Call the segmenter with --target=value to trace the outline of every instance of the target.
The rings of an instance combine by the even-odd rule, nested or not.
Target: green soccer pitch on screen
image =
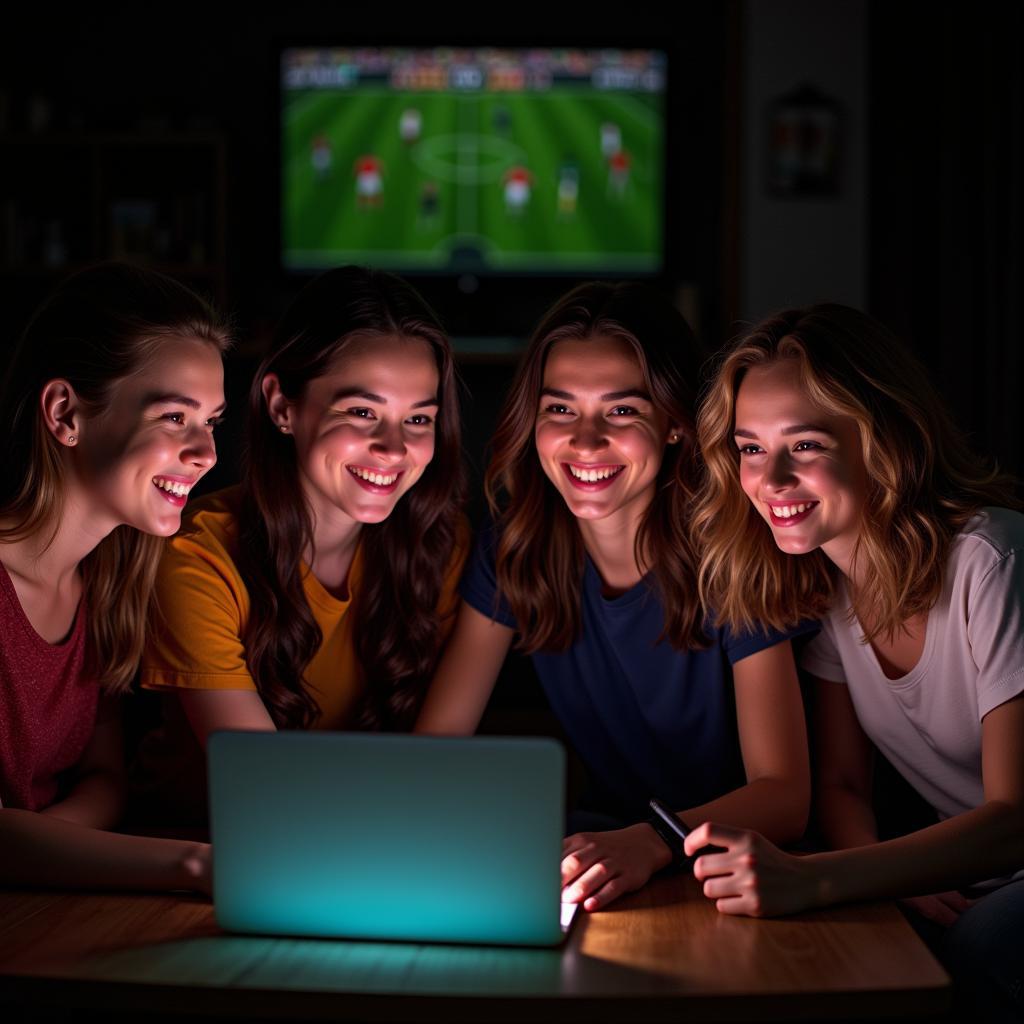
[[[318,48],[288,48],[281,53],[281,230],[283,267],[305,273],[352,261],[407,272],[499,274],[653,273],[663,268],[666,54],[655,50]]]

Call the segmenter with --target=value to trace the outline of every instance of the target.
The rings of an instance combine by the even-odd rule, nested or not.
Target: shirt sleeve
[[[821,632],[808,642],[803,651],[800,660],[801,668],[812,675],[823,680],[846,684],[847,678],[835,638],[833,623],[827,618],[822,624]]]
[[[1024,552],[1013,550],[1000,559],[968,594],[967,628],[972,657],[978,668],[976,684],[979,720],[994,708],[1024,692]]]
[[[735,632],[727,627],[724,632],[723,645],[731,666],[749,656],[788,640],[815,633],[820,627],[816,620],[804,620],[792,628],[784,630],[776,630],[768,628],[756,629],[749,631]]]
[[[513,629],[517,628],[516,621],[507,602],[498,590],[495,562],[497,535],[492,525],[487,523],[479,532],[476,543],[467,563],[460,588],[462,598],[477,611],[500,624]]]
[[[160,565],[149,618],[148,633],[142,661],[141,683],[144,688],[157,689],[178,688],[256,690],[255,684],[247,669],[241,636],[245,616],[248,612],[248,597],[232,561],[224,555],[188,537],[178,536],[168,543]]]

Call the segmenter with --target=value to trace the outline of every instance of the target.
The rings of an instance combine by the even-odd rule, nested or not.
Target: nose
[[[788,450],[784,449],[770,456],[765,469],[764,480],[766,488],[772,491],[783,491],[793,486],[797,481],[794,463]]]
[[[397,423],[392,423],[382,420],[374,434],[370,447],[371,454],[378,460],[390,463],[397,463],[405,457],[407,450],[401,425]]]
[[[570,442],[572,448],[582,454],[590,454],[599,452],[608,447],[608,441],[605,435],[601,421],[587,417],[582,416],[577,420]]]
[[[182,453],[182,462],[200,468],[204,471],[213,466],[217,460],[216,449],[213,436],[207,428],[198,426],[190,431],[186,440],[186,446]]]

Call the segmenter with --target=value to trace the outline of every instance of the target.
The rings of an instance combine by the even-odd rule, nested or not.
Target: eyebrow
[[[650,394],[640,389],[627,389],[619,391],[605,393],[600,396],[600,401],[615,401],[627,398],[638,398],[651,403]],[[572,400],[577,397],[572,393],[557,389],[545,387],[541,392],[541,396],[547,396],[568,400]]]
[[[832,437],[836,436],[834,431],[820,425],[810,424],[796,424],[784,428],[779,432],[784,436],[788,436],[805,433],[817,433],[826,435]],[[734,436],[738,436],[758,440],[758,435],[754,432],[737,427],[733,432]]]
[[[161,404],[169,404],[182,405],[197,410],[201,408],[201,402],[191,397],[175,393],[156,392],[145,395],[143,401],[144,407]],[[222,402],[213,412],[222,413],[226,407],[226,402]]]
[[[329,404],[333,405],[338,402],[351,397],[357,397],[376,404],[384,405],[388,404],[387,399],[380,395],[357,386],[341,389],[334,393]],[[433,406],[439,406],[439,399],[435,396],[411,404],[411,408],[419,408]]]

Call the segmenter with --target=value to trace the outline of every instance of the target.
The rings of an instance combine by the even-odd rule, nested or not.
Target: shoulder
[[[200,550],[227,556],[233,562],[237,554],[239,525],[240,491],[239,487],[231,487],[200,498],[188,512],[181,529],[169,542],[168,548],[182,553]]]
[[[1024,546],[1024,515],[1010,509],[991,507],[984,509],[970,520],[952,542],[947,567],[947,575],[953,580],[967,576],[980,583],[994,570],[1010,562],[1020,561]]]

